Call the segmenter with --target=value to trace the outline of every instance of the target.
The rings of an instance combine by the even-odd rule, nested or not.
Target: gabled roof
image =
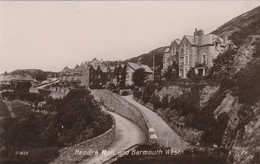
[[[164,53],[168,53],[170,50],[169,46],[168,49],[167,47],[164,51]]]
[[[102,66],[100,66],[101,71],[104,73],[108,72],[108,69],[107,71],[108,67]]]
[[[181,41],[180,39],[175,39],[174,42],[175,42],[179,45]]]
[[[149,66],[147,65],[142,65],[144,64],[139,65],[135,63],[128,62],[128,65],[135,70],[140,69],[138,68],[142,68],[146,71],[145,72],[149,73],[153,73],[153,72]]]
[[[113,71],[114,71],[114,70],[116,66],[108,66],[109,69]]]

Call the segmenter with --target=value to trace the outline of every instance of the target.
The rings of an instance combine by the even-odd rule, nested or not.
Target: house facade
[[[171,43],[170,47],[166,48],[165,52],[164,50],[163,59],[163,65],[162,74],[168,70],[168,67],[172,66],[173,62],[178,62],[178,50],[180,42],[180,40],[178,39],[176,39],[172,42]]]
[[[219,54],[224,52],[226,48],[233,44],[233,42],[226,37],[222,38],[216,35],[212,34],[210,34],[204,35],[204,31],[195,29],[194,35],[193,36],[187,35],[184,36],[180,42],[177,47],[177,58],[179,69],[179,74],[180,78],[187,78],[187,74],[191,68],[195,68],[195,73],[200,75],[201,76],[205,76],[207,72],[207,70],[213,66],[213,61]],[[173,61],[176,59],[171,59],[169,60]]]
[[[15,90],[21,92],[29,92],[29,88],[33,86],[36,82],[36,79],[33,79],[31,75],[29,74],[21,73],[23,74],[4,74],[0,75],[0,91],[2,92],[7,91],[11,91],[11,92]]]
[[[138,69],[143,68],[147,74],[148,77],[146,81],[153,81],[153,72],[149,66],[148,65],[144,65],[140,63],[140,61],[137,62],[139,63],[134,63],[128,62],[126,66],[126,86],[130,86],[134,84],[133,81],[133,76],[134,72]]]

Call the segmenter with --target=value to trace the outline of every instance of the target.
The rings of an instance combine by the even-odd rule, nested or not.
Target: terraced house
[[[209,68],[213,66],[213,59],[214,59],[221,53],[223,53],[226,48],[234,45],[232,41],[228,40],[227,36],[223,38],[213,34],[210,34],[204,35],[204,31],[195,29],[194,35],[193,36],[187,35],[185,35],[179,43],[177,52],[179,68],[179,74],[180,78],[187,78],[187,74],[191,68],[194,68],[196,73],[200,75],[201,76],[205,76],[208,69]],[[171,59],[169,60],[173,60],[175,59]]]

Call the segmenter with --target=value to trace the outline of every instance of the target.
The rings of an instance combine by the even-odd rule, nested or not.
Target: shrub
[[[162,98],[161,107],[164,108],[168,108],[169,106],[169,97],[170,96],[166,95]]]
[[[151,99],[151,103],[153,104],[153,108],[156,109],[161,108],[161,104],[160,99],[158,95],[153,95]]]

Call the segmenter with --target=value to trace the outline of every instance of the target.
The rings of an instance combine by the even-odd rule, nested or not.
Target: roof
[[[0,75],[0,81],[13,81],[11,80],[18,81],[34,81],[34,80],[31,75],[27,74],[23,74],[25,75]]]
[[[100,67],[101,71],[104,73],[106,73],[108,68],[109,67],[101,66]]]
[[[149,66],[147,65],[142,65],[144,64],[139,65],[135,63],[128,62],[128,65],[135,70],[142,68],[146,71],[145,72],[149,73],[153,73],[153,72]]]
[[[174,42],[175,42],[179,45],[181,41],[180,39],[175,39]]]
[[[164,52],[166,53],[170,51],[170,48],[166,48]]]
[[[12,76],[10,75],[0,75],[0,81],[11,81],[12,80]]]
[[[111,66],[107,67],[110,68],[113,72],[116,66]]]
[[[206,34],[208,35],[203,35],[202,38],[200,46],[208,45],[209,44],[213,44],[213,42],[218,41],[222,44],[224,44],[223,39],[216,35],[212,34]],[[184,39],[185,38],[193,45],[199,46],[199,43],[194,40],[194,36],[186,35],[184,35]]]

